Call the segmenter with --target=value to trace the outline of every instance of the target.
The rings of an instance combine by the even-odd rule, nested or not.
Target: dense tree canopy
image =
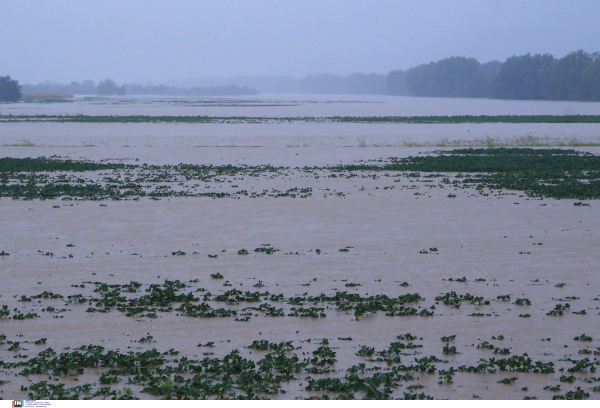
[[[4,101],[8,102],[17,101],[21,98],[21,85],[19,85],[18,81],[10,78],[10,76],[0,76],[0,101]]]
[[[549,54],[530,54],[510,57],[503,63],[494,60],[481,65],[475,58],[452,57],[411,68],[407,71],[391,71],[387,77],[388,94],[402,95],[404,89],[408,89],[408,94],[414,96],[455,97],[480,97],[506,99],[600,101],[600,53],[588,54],[581,49],[558,59]]]
[[[549,54],[528,54],[521,56],[513,56],[504,63],[500,72],[494,81],[491,96],[496,98],[509,99],[536,99],[596,101],[600,100],[600,57],[598,53],[590,54],[580,50],[571,53],[562,58],[558,59]]]
[[[411,95],[418,96],[463,97],[475,97],[482,96],[483,92],[484,82],[483,77],[480,71],[480,64],[475,58],[455,57],[450,57],[434,63],[420,65],[409,70],[406,75],[406,85]]]

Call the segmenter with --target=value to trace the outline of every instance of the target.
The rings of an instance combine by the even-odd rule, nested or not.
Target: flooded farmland
[[[599,399],[600,375],[596,373],[600,351],[598,261],[600,210],[596,193],[600,136],[598,123],[504,123],[454,124],[261,122],[253,123],[0,123],[0,158],[49,158],[45,161],[5,164],[0,203],[0,388],[4,399],[84,398],[107,399],[211,398],[332,399],[392,398],[409,399]],[[598,103],[530,102],[421,98],[335,96],[254,97],[245,99],[94,98],[59,104],[1,104],[0,115],[197,115],[263,117],[425,115],[600,115]],[[506,154],[516,156],[514,177],[492,177],[465,162],[449,165],[432,158],[468,156],[494,158],[484,151],[453,153],[456,149],[507,146]],[[551,179],[541,170],[533,176],[517,158],[551,157],[535,151],[561,148],[551,155],[563,161],[571,174]],[[431,163],[413,158],[432,157]]]

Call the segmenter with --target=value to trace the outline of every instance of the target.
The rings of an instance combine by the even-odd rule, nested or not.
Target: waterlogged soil
[[[599,352],[597,262],[599,207],[594,200],[535,198],[518,191],[465,188],[441,183],[439,176],[399,173],[393,177],[359,171],[355,177],[330,177],[330,170],[275,172],[253,177],[242,175],[209,181],[219,190],[267,192],[257,196],[211,197],[172,197],[93,201],[85,200],[14,200],[4,197],[0,202],[0,247],[0,271],[2,278],[0,332],[6,336],[0,349],[3,398],[213,398],[258,397],[288,399],[308,397],[498,399],[598,398],[596,370]],[[278,195],[295,187],[310,189],[310,195]]]
[[[452,146],[598,144],[597,124],[479,124],[438,125],[333,123],[152,124],[1,123],[0,128],[0,157],[49,157],[136,166],[198,165],[271,166],[284,168],[252,174],[217,175],[196,180],[156,178],[138,182],[142,169],[18,173],[0,183],[23,184],[47,174],[49,184],[117,185],[119,192],[132,179],[145,193],[96,200],[77,194],[67,198],[25,200],[19,195],[0,198],[0,394],[3,399],[84,398],[102,399],[219,398],[365,398],[506,399],[599,398],[600,288],[597,282],[600,212],[598,200],[549,198],[464,180],[466,175],[453,172],[369,171],[334,171],[333,166],[365,162],[380,165],[391,157],[419,156]],[[261,96],[249,98],[212,98],[189,100],[173,98],[95,98],[60,104],[0,104],[0,114],[279,116],[544,115],[599,114],[598,103],[501,101],[424,98],[301,96]],[[569,147],[598,155],[598,146]],[[192,192],[179,198],[176,191]]]

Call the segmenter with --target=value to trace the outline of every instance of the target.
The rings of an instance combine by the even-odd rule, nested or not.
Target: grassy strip
[[[66,123],[254,123],[277,122],[329,122],[352,123],[400,123],[423,124],[450,124],[473,123],[600,123],[600,115],[482,115],[478,116],[470,115],[442,116],[372,116],[368,117],[346,116],[320,117],[253,117],[239,116],[225,117],[203,116],[148,116],[144,115],[126,116],[101,116],[79,115],[74,116],[52,115],[0,115],[0,122],[35,122],[44,121]]]

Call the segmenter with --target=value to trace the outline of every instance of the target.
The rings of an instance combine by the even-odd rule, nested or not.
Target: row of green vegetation
[[[196,318],[233,318],[237,321],[249,321],[253,316],[274,317],[326,318],[328,313],[352,315],[357,321],[366,316],[372,316],[380,313],[390,317],[418,316],[422,317],[443,316],[444,312],[435,314],[441,305],[456,309],[486,310],[490,313],[475,313],[468,315],[476,317],[492,316],[494,305],[503,305],[511,301],[510,295],[499,295],[494,298],[487,298],[469,293],[459,294],[455,291],[440,294],[434,298],[435,303],[427,307],[420,305],[425,299],[417,293],[406,293],[395,296],[381,294],[365,296],[355,292],[335,290],[331,293],[292,295],[262,291],[231,289],[220,289],[215,282],[211,282],[212,289],[222,293],[214,295],[204,287],[199,287],[197,279],[188,283],[177,280],[166,280],[161,284],[144,285],[134,281],[124,284],[112,284],[88,281],[74,287],[89,288],[94,287],[93,293],[66,295],[45,291],[36,295],[22,295],[17,300],[19,307],[12,309],[5,304],[0,311],[0,318],[18,320],[33,319],[73,311],[64,307],[56,309],[57,304],[45,305],[36,299],[61,300],[62,306],[73,307],[79,306],[89,314],[114,312],[126,317],[157,319],[166,315]],[[587,314],[584,309],[580,311],[571,311],[569,303],[558,303],[548,316],[582,315]],[[528,298],[517,298],[512,304],[528,310],[532,303]],[[582,334],[574,339],[580,341],[593,341],[592,337]],[[217,280],[224,279],[221,274],[213,274],[210,279]],[[221,286],[227,288],[233,286],[227,279]],[[253,288],[264,288],[264,284],[260,281]],[[507,351],[501,354],[511,354]],[[494,350],[492,345],[487,347]],[[399,286],[405,287],[407,283]]]
[[[0,173],[25,172],[50,172],[63,171],[78,172],[125,168],[125,165],[117,163],[106,164],[68,160],[64,160],[56,157],[20,158],[14,158],[6,157],[0,159]]]
[[[173,281],[165,280],[164,284],[151,284],[140,297],[130,295],[137,293],[142,284],[134,281],[124,285],[95,282],[84,282],[84,287],[91,284],[95,286],[94,294],[87,296],[80,294],[65,296],[46,291],[38,295],[30,296],[22,295],[19,301],[26,305],[34,299],[61,299],[68,304],[88,304],[87,313],[107,313],[114,311],[122,313],[128,317],[138,318],[143,317],[156,319],[163,313],[175,313],[179,316],[200,318],[233,317],[237,320],[246,321],[259,313],[272,317],[284,316],[322,318],[326,317],[325,309],[351,314],[356,317],[376,314],[381,311],[387,316],[433,316],[433,311],[425,307],[416,309],[408,304],[416,304],[423,300],[419,294],[407,294],[391,297],[385,295],[363,296],[358,294],[338,291],[330,295],[323,294],[312,296],[303,295],[287,297],[283,294],[274,294],[267,291],[242,291],[235,288],[215,296],[203,288],[198,288],[195,295],[190,285],[178,280]],[[13,313],[5,306],[5,313],[0,316],[9,319],[19,319],[25,312],[29,313],[29,318],[41,317],[36,313],[48,311],[40,308]],[[235,307],[241,303],[250,303],[243,308]],[[188,288],[188,293],[180,293],[183,288]],[[227,280],[222,286],[232,286]],[[223,308],[223,303],[227,304],[231,308]]]
[[[600,349],[582,348],[574,358],[568,357],[552,361],[549,357],[532,357],[511,347],[519,342],[497,333],[475,345],[463,344],[460,335],[446,333],[423,345],[424,338],[410,333],[395,334],[388,345],[359,344],[351,337],[297,339],[293,341],[249,339],[236,349],[222,347],[230,341],[196,341],[198,354],[186,355],[173,348],[160,350],[154,346],[159,342],[149,332],[128,351],[111,350],[99,345],[76,345],[59,349],[49,336],[38,339],[22,339],[23,335],[0,335],[1,372],[0,387],[14,395],[37,399],[134,399],[156,397],[164,399],[261,399],[295,397],[316,399],[432,399],[441,388],[454,382],[488,380],[487,374],[493,374],[493,381],[530,400],[529,392],[539,392],[543,398],[562,399],[586,399],[599,390],[600,377],[593,377],[599,363],[593,356],[600,356]],[[44,291],[38,294],[7,300],[0,310],[0,320],[12,318],[15,331],[22,320],[69,317],[67,312],[85,312],[89,314],[117,312],[138,319],[158,319],[157,315],[168,313],[185,318],[233,318],[240,323],[259,312],[275,318],[298,315],[280,313],[279,305],[304,306],[311,309],[347,311],[354,307],[356,317],[359,305],[372,307],[369,312],[424,301],[418,294],[405,294],[395,297],[342,292],[328,294],[295,296],[235,290],[213,295],[200,286],[199,278],[187,282],[176,280],[147,284],[133,281],[123,284],[86,281],[65,290],[73,294],[73,287],[85,289],[87,293],[70,295]],[[482,307],[491,301],[504,303],[511,300],[510,295],[501,295],[486,301],[483,297],[451,291],[434,298],[439,308]],[[569,347],[590,347],[597,339],[580,332],[574,333]],[[552,384],[530,391],[526,379]],[[517,298],[514,304],[519,308],[531,310],[529,299]],[[462,356],[459,363],[454,356],[474,351],[476,355],[472,361]],[[228,309],[208,306],[209,301],[227,305]],[[357,361],[338,361],[338,352]],[[212,283],[220,283],[224,276],[210,276]],[[466,283],[466,278],[456,278],[458,284]],[[328,302],[326,309],[315,305]]]
[[[505,189],[523,191],[532,196],[542,197],[592,199],[600,198],[600,157],[591,153],[564,149],[497,148],[489,149],[474,149],[470,148],[439,152],[435,155],[419,156],[404,158],[392,158],[385,164],[374,162],[363,164],[340,165],[329,169],[333,171],[409,171],[475,173],[463,177],[462,183],[472,185],[478,188]]]
[[[257,117],[235,116],[227,117],[205,116],[147,116],[143,115],[129,116],[53,115],[0,115],[0,122],[48,122],[71,123],[255,123],[278,122],[330,122],[353,123],[399,123],[422,124],[505,123],[600,123],[600,115],[478,115],[432,116],[376,116],[362,117],[356,116],[306,117]]]
[[[353,178],[391,177],[395,183],[405,177],[410,180],[421,177],[417,172],[437,173],[425,177],[441,179],[440,184],[455,188],[473,188],[481,193],[484,189],[521,191],[535,197],[594,199],[600,198],[600,157],[591,153],[564,149],[501,148],[482,149],[469,148],[435,152],[427,155],[364,161],[344,165],[295,168],[270,166],[226,165],[217,166],[184,164],[159,166],[145,164],[93,163],[53,158],[0,158],[0,197],[11,197],[15,199],[32,199],[81,198],[90,200],[174,197],[240,198],[277,197],[305,198],[312,195],[312,187],[294,187],[284,191],[275,189],[258,191],[236,190],[222,190],[223,186],[239,188],[233,181],[259,177],[286,177],[295,172],[302,172],[304,176],[320,177],[325,172],[331,178]],[[210,182],[217,183],[221,190],[211,189]],[[343,197],[345,192],[337,191],[337,195]],[[111,170],[105,174],[96,171]]]
[[[436,377],[439,386],[451,384],[457,374],[473,373],[484,374],[501,372],[512,373],[536,373],[545,376],[555,372],[553,362],[534,361],[526,353],[508,358],[480,359],[477,365],[448,366],[449,361],[434,355],[411,358],[409,363],[400,363],[407,345],[401,341],[393,341],[388,348],[376,352],[374,347],[361,345],[355,355],[364,360],[344,370],[345,375],[335,376],[330,375],[339,371],[336,347],[329,346],[329,339],[308,339],[295,346],[291,340],[277,343],[259,339],[244,347],[250,351],[233,349],[222,357],[214,357],[215,341],[197,345],[203,350],[204,358],[191,358],[172,348],[163,352],[154,347],[141,351],[121,352],[93,344],[73,347],[73,351],[57,351],[46,345],[47,338],[34,342],[39,348],[33,358],[19,354],[20,362],[0,361],[0,365],[8,372],[27,378],[32,377],[39,380],[39,375],[48,375],[48,379],[21,386],[20,393],[32,399],[61,399],[65,400],[90,399],[133,400],[149,395],[166,399],[257,399],[284,398],[288,392],[294,392],[312,399],[327,399],[348,400],[358,399],[377,400],[399,399],[414,400],[430,400],[434,398],[422,390],[435,391],[418,383],[421,378]],[[553,392],[552,399],[587,399],[591,395],[579,386],[562,394],[561,386],[578,380],[574,375],[562,375],[559,385],[545,386],[542,390]],[[70,379],[93,373],[99,376],[97,382],[67,387],[58,378]],[[573,372],[595,371],[593,362],[586,358],[581,360],[571,360]],[[9,345],[8,351],[15,352],[22,350],[21,341],[7,340],[7,335],[0,335],[0,343]],[[519,377],[512,376],[496,382],[502,384],[517,385]],[[151,334],[136,341],[140,343],[156,343]],[[588,383],[599,381],[598,377],[582,378]],[[339,338],[342,343],[352,338]],[[447,345],[443,349],[456,349]],[[527,386],[520,391],[529,391]]]

